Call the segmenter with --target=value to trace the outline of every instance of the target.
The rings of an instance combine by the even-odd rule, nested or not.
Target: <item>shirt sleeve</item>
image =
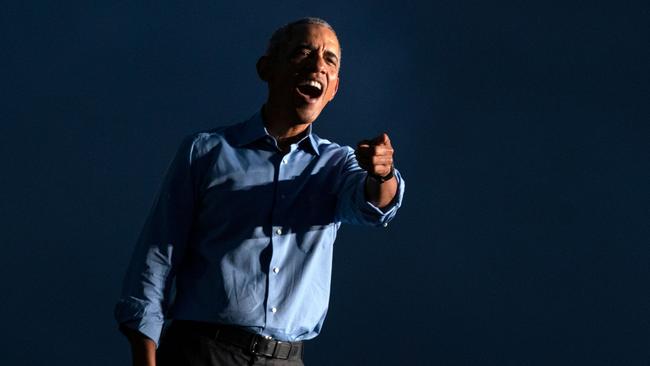
[[[381,209],[366,200],[365,193],[365,183],[368,173],[359,166],[352,148],[346,146],[347,154],[340,176],[340,186],[339,197],[337,205],[337,217],[339,221],[346,223],[376,226],[385,226],[393,219],[402,203],[405,187],[405,183],[399,171],[395,168],[395,174],[398,184],[396,195],[392,202],[386,207]]]
[[[136,330],[158,343],[171,293],[171,285],[175,269],[182,258],[188,239],[194,215],[196,187],[194,185],[191,166],[194,147],[194,139],[188,137],[181,145],[167,172],[138,240],[124,279],[121,296],[115,307],[114,315],[121,328],[126,327]]]

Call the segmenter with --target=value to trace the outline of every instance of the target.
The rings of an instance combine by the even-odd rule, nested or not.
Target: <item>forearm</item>
[[[396,176],[382,183],[370,176],[366,178],[365,187],[366,200],[381,209],[387,207],[392,202],[396,195],[398,186]]]
[[[156,352],[156,346],[155,342],[138,331],[125,327],[122,330],[127,337],[131,346],[132,358],[132,362],[133,366],[155,366],[156,364],[155,356]]]

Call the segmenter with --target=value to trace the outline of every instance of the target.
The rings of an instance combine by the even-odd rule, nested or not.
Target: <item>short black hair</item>
[[[269,38],[267,49],[265,55],[270,58],[276,57],[279,51],[283,49],[288,44],[291,39],[293,29],[297,26],[311,24],[320,25],[328,28],[336,34],[336,33],[331,25],[323,19],[315,17],[305,17],[286,24],[274,31],[270,39]]]

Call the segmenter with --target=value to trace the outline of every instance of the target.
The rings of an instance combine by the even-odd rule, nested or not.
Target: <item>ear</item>
[[[258,59],[258,60],[256,64],[257,73],[261,80],[268,82],[270,69],[270,61],[268,57],[269,56],[263,56]]]
[[[332,95],[329,99],[328,102],[334,99],[335,96],[338,90],[340,79],[340,77],[337,77],[335,81],[333,94]]]

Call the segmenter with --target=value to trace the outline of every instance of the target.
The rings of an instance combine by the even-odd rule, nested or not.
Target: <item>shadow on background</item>
[[[274,5],[210,2],[6,2],[0,12],[0,104],[1,194],[2,294],[0,313],[4,314],[1,365],[125,365],[129,359],[128,347],[113,323],[112,310],[131,251],[166,167],[183,135],[240,121],[261,107],[266,91],[253,68],[271,31],[289,20],[307,15],[321,16],[336,26],[343,47],[341,89],[335,101],[315,124],[317,134],[348,145],[386,130],[395,144],[397,164],[408,182],[405,204],[388,230],[343,226],[336,244],[331,308],[321,336],[307,346],[307,365],[639,365],[649,363],[648,283],[650,252],[648,113],[648,4],[580,2],[490,3],[470,1],[444,2],[333,2],[306,5],[299,1]]]

